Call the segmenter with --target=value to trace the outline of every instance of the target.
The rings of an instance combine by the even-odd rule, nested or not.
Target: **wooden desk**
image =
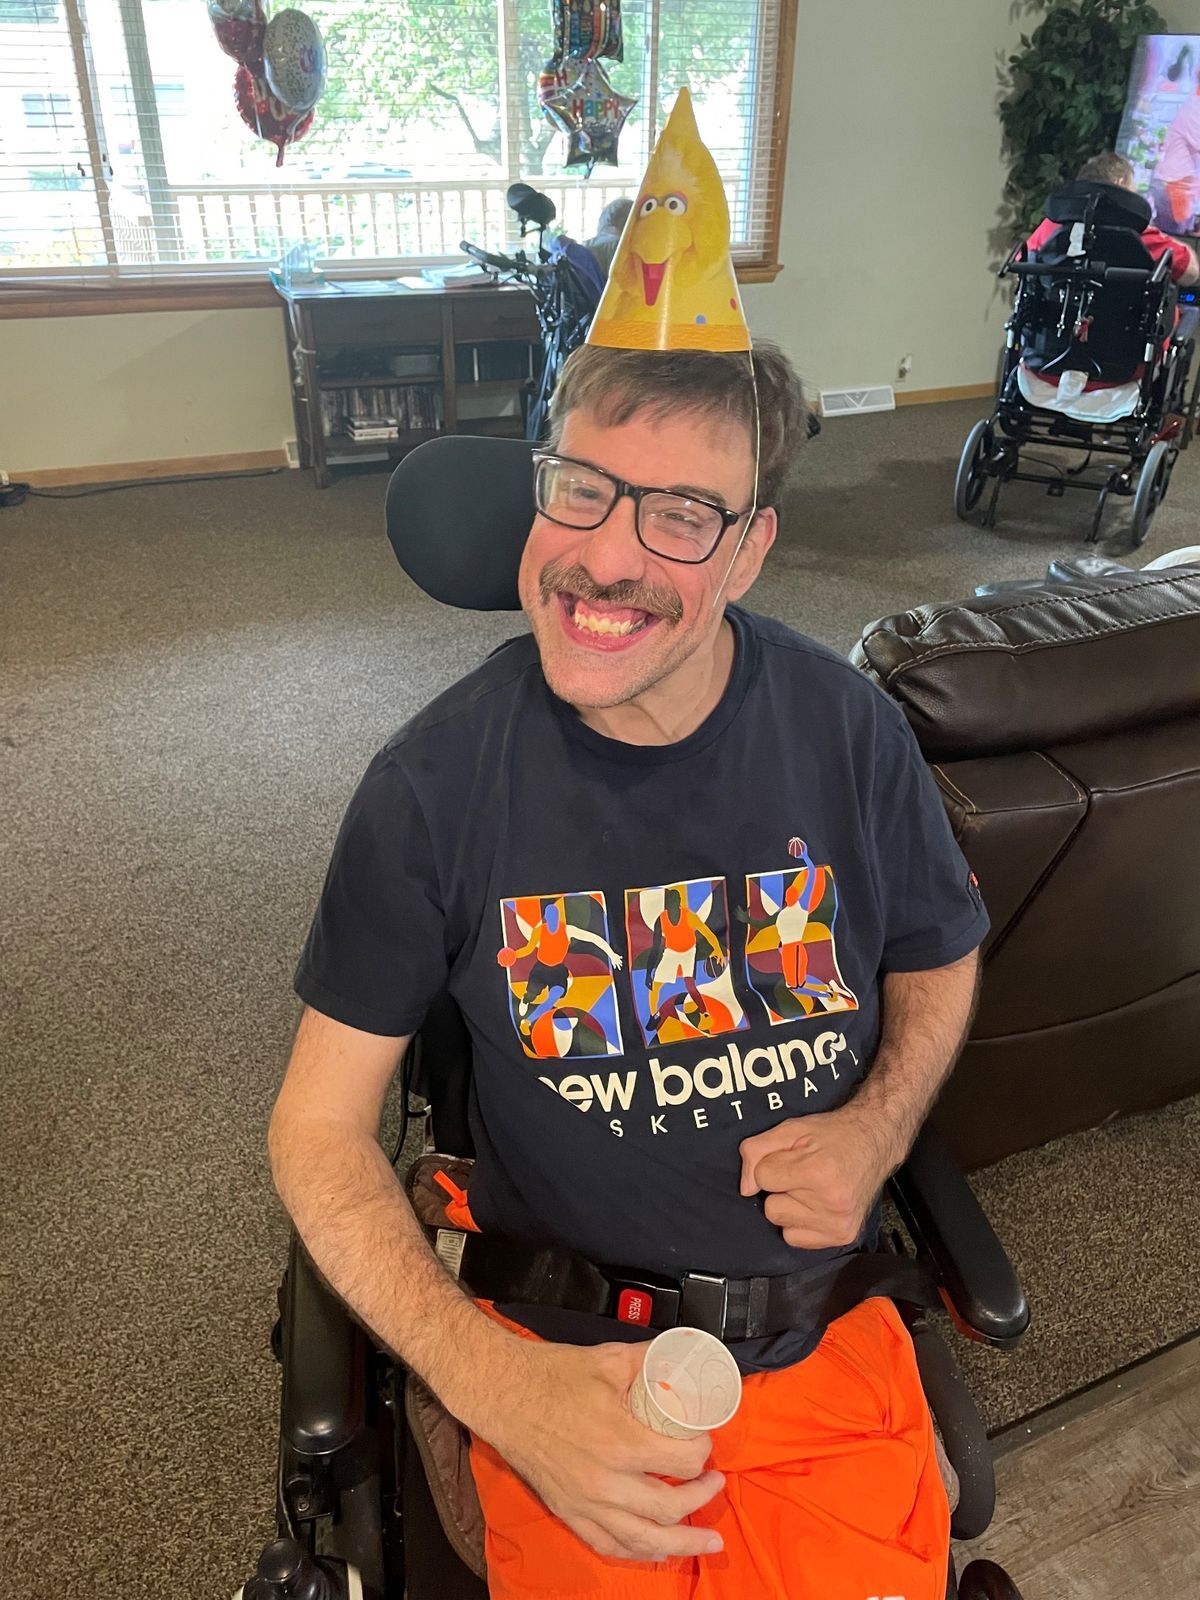
[[[316,488],[325,488],[331,483],[330,466],[364,457],[393,459],[442,431],[523,436],[522,389],[539,371],[541,348],[532,295],[519,285],[442,289],[430,285],[429,290],[397,289],[368,293],[339,293],[324,286],[281,289],[292,372],[292,399],[302,466],[313,470]],[[402,435],[391,441],[363,441],[346,435],[345,415],[373,409],[401,414]]]

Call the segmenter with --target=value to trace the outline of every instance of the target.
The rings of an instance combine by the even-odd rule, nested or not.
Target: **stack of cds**
[[[396,439],[399,434],[399,423],[395,417],[387,415],[370,417],[346,416],[345,421],[345,431],[350,438],[359,441],[384,441]]]

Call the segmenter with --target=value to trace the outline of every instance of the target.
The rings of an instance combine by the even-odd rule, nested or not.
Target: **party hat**
[[[687,88],[681,89],[650,160],[612,264],[606,289],[587,336],[588,343],[616,348],[725,351],[750,350],[751,344],[729,250],[729,212],[725,194],[714,159],[700,139]]]

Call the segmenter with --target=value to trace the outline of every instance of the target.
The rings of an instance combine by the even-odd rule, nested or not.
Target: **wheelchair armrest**
[[[1001,1348],[1012,1347],[1023,1337],[1030,1320],[1027,1302],[1013,1267],[967,1181],[955,1163],[942,1136],[927,1124],[918,1136],[908,1159],[890,1180],[891,1194],[920,1257],[930,1264],[955,1324],[967,1335]]]
[[[282,1361],[283,1369],[281,1426],[283,1441],[300,1456],[308,1458],[334,1456],[355,1438],[363,1425],[366,1406],[367,1338],[340,1301],[321,1280],[296,1234],[292,1235],[282,1314]]]

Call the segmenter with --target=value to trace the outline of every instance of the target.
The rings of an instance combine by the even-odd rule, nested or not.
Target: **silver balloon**
[[[307,111],[315,105],[324,89],[326,73],[326,52],[319,29],[309,16],[299,10],[287,9],[278,13],[267,23],[263,50],[266,81],[274,95],[286,106],[297,112]]]
[[[207,7],[211,21],[215,24],[222,20],[241,21],[249,22],[257,20],[256,0],[208,0]]]

